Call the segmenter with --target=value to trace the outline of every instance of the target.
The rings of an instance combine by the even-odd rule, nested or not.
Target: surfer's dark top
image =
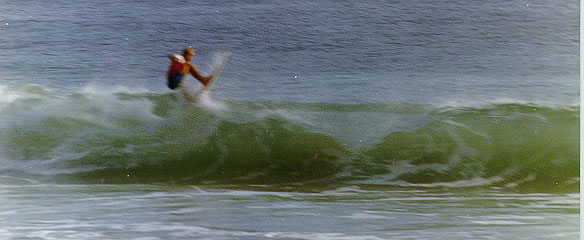
[[[169,69],[167,76],[168,83],[168,87],[173,90],[178,87],[179,83],[180,83],[184,76],[185,75],[181,73],[184,67],[184,63],[173,62]]]

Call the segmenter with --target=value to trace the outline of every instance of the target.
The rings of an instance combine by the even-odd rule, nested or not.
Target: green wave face
[[[64,96],[34,84],[0,88],[4,100],[0,104],[0,160],[4,163],[0,170],[4,174],[17,174],[79,182],[125,183],[130,182],[154,183],[285,184],[357,184],[396,187],[490,187],[547,192],[560,191],[578,192],[579,178],[579,111],[577,106],[540,106],[518,103],[492,104],[456,107],[394,103],[351,105],[317,103],[233,102],[214,101],[192,105],[185,104],[175,94],[131,93],[120,91],[110,93],[88,92]]]

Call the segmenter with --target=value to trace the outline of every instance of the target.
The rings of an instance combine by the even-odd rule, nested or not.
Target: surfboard
[[[209,92],[210,89],[212,85],[219,76],[221,73],[230,55],[230,51],[224,51],[220,57],[218,58],[220,62],[219,63],[211,75],[211,78],[206,86],[205,86],[196,93],[197,98],[198,97]]]

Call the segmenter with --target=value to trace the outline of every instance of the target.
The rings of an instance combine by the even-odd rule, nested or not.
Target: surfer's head
[[[195,53],[193,49],[189,48],[185,48],[183,51],[183,52],[182,56],[183,55],[186,61],[190,61],[194,56]]]

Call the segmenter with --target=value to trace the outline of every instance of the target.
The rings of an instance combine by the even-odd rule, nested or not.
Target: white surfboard
[[[205,86],[196,93],[197,98],[209,92],[210,88],[214,82],[219,76],[221,73],[223,68],[227,62],[228,59],[230,54],[230,51],[224,51],[220,57],[219,56],[220,62],[218,66],[217,66],[211,75],[211,78],[206,86]]]

